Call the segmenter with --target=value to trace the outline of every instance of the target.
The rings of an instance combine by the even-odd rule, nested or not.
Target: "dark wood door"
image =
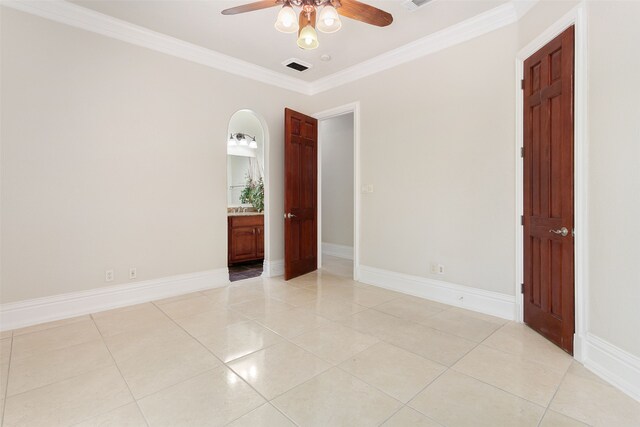
[[[313,118],[289,109],[285,109],[285,204],[284,208],[285,216],[285,281],[307,273],[316,270],[317,266],[317,120]]]
[[[572,26],[524,62],[524,276],[524,322],[569,353],[573,355],[574,317],[574,193],[573,142],[574,128],[573,105],[574,48],[574,30]]]

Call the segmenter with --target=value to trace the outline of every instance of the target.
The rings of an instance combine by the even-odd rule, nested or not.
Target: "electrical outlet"
[[[105,280],[106,282],[110,282],[114,280],[114,270],[110,269],[105,271]]]
[[[438,264],[438,274],[444,274],[445,272],[445,266],[441,264]]]
[[[129,279],[131,280],[136,279],[137,275],[137,271],[136,268],[130,268],[129,271]]]
[[[430,273],[433,274],[438,274],[438,264],[436,263],[431,263],[430,266]]]

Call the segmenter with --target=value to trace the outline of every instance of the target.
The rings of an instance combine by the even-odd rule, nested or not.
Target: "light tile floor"
[[[0,341],[0,415],[4,426],[295,426],[589,426],[640,426],[640,404],[589,372],[572,358],[523,325],[351,281],[350,263],[327,256],[323,270],[286,282],[280,279],[252,279],[221,288],[2,333]]]

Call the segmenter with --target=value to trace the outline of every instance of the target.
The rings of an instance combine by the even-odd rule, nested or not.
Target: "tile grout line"
[[[551,405],[551,404],[556,396],[569,371],[571,365],[569,365],[569,366],[563,375],[557,386],[544,411],[537,425],[539,427],[544,419]],[[573,416],[569,418],[573,419]]]
[[[41,385],[21,392],[13,395],[9,397],[19,396],[28,393],[48,387],[59,383],[65,381],[71,380],[110,366],[103,366],[96,368],[95,367],[84,372],[79,373],[57,380],[53,382]],[[92,317],[91,316],[91,321],[94,326],[99,333],[100,337],[98,338],[70,346],[64,347],[58,349],[52,350],[50,352],[63,350],[86,344],[92,342],[100,340],[102,342],[109,352],[113,360],[113,357],[110,352],[107,345],[104,342],[103,338]],[[103,415],[121,407],[127,405],[125,404],[107,411],[99,414],[95,414],[88,418],[79,422],[75,424],[81,423],[95,416]],[[118,370],[128,389],[128,385],[122,375],[114,359],[114,365]],[[56,327],[62,327],[68,325],[61,325]],[[47,330],[56,328],[51,328],[43,330],[43,331]],[[5,402],[8,396],[7,394],[5,397]],[[34,331],[33,333],[42,331]],[[4,420],[4,412],[3,414],[3,422]],[[13,352],[13,345],[12,347],[12,354]],[[134,399],[132,395],[132,397],[135,402],[135,397]],[[33,355],[28,357],[34,357]],[[126,404],[132,403],[130,402]]]
[[[446,367],[446,369],[438,375],[431,381],[425,386],[421,389],[415,394],[414,393],[413,397],[404,405],[416,411],[430,419],[432,419],[429,415],[425,414],[417,409],[408,404],[412,401],[419,395],[432,385],[441,377],[451,369],[450,367]],[[439,421],[436,422],[440,423]]]
[[[421,357],[430,361],[450,368],[450,367],[442,363],[424,356],[413,351],[414,350],[407,349],[391,342],[383,338],[379,338],[374,335],[364,332],[358,330],[348,325],[341,325],[353,330],[362,334],[368,335],[378,339],[381,341],[399,348],[415,355]],[[479,346],[483,342],[478,342],[459,337],[454,335],[431,328],[412,321],[408,321],[404,319],[400,319],[415,324],[420,325],[446,335],[467,340],[475,344],[471,349],[466,352],[458,359],[454,363],[454,364],[464,357],[469,353]],[[358,314],[363,313],[359,312]]]
[[[132,398],[139,410],[148,426],[150,424],[146,416],[140,407],[138,402],[140,400],[181,383],[182,381],[187,381],[205,373],[215,370],[217,367],[203,371],[186,379],[170,385],[161,389],[145,395],[139,398],[134,397],[128,382],[122,373],[119,366],[107,344],[104,342],[104,338],[96,323],[96,327],[100,333],[102,339],[114,362],[114,363],[126,385],[132,397]],[[159,307],[155,303],[154,301],[150,301],[150,303],[172,322],[178,326],[179,328],[184,330]],[[153,328],[145,328],[140,331],[142,331]],[[188,332],[184,331],[190,336],[191,336]],[[91,315],[92,321],[93,319],[93,315]],[[209,350],[205,346],[205,350]],[[214,354],[213,356],[219,360]],[[194,293],[200,293],[199,291]],[[199,344],[203,344],[198,341]],[[115,334],[114,336],[119,334]]]
[[[303,332],[292,337],[288,338],[271,329],[267,326],[254,319],[250,319],[260,326],[272,332],[282,338],[286,342],[297,347],[303,351],[320,360],[326,362],[330,367],[314,375],[308,379],[275,396],[270,400],[264,396],[250,384],[238,373],[226,363],[223,362],[225,366],[237,375],[272,406],[296,425],[298,424],[272,402],[273,401],[292,390],[310,381],[331,369],[338,366],[328,361],[305,349],[294,342],[290,340],[309,331],[307,331]],[[238,360],[249,356],[279,344],[274,344],[257,350],[253,352],[234,359],[229,362],[234,362]],[[321,327],[309,329],[310,331],[316,329],[323,328]],[[298,307],[296,306],[290,310],[298,309]],[[338,324],[339,323],[329,320],[334,323]],[[309,311],[312,315],[316,314]],[[238,418],[238,419],[245,415],[245,414]],[[352,374],[348,373],[348,374],[353,376]],[[317,315],[316,315],[318,317],[322,317]]]
[[[463,375],[503,392],[516,398],[527,402],[541,408],[545,408],[545,414],[546,412],[546,408],[530,400],[517,395],[509,391],[495,385],[486,382],[486,381],[478,379],[472,376],[458,371],[452,367],[472,351],[479,347],[482,343],[509,323],[508,321],[507,323],[494,331],[484,339],[476,344],[473,348],[468,351],[462,356],[451,366],[447,366],[420,355],[409,350],[403,349],[409,352],[417,355],[433,362],[445,366],[446,369],[410,399],[411,400],[404,405],[415,410],[431,419],[428,415],[408,405],[413,399],[438,380],[441,376],[450,371]],[[396,345],[383,340],[382,341],[392,345]],[[395,346],[399,348],[404,348]]]
[[[10,375],[11,365],[13,354],[13,340],[14,336],[13,331],[10,338],[10,345],[9,360],[7,364],[7,373],[6,384],[5,395],[2,402],[2,416],[0,419],[0,426],[4,426],[4,420],[6,413],[6,403],[8,395],[9,385],[9,379]]]
[[[79,316],[57,320],[52,322],[65,322],[58,325],[47,328],[34,330],[34,331],[20,333],[19,335],[12,334],[12,336],[17,337],[21,337],[52,330],[76,324],[88,320],[91,316],[91,314],[85,314]],[[46,322],[40,323],[34,325],[28,326],[14,330],[14,332],[20,330],[34,327],[46,324],[51,322]],[[70,321],[73,319],[84,319],[82,320],[78,320]]]
[[[54,385],[61,382],[73,379],[86,374],[91,373],[109,366],[102,366],[100,367],[93,367],[83,372],[73,374],[67,377],[62,378],[49,383],[43,384],[20,392],[7,397],[11,397],[18,396],[37,390]],[[101,337],[92,340],[77,344],[45,352],[45,354],[70,349],[74,347],[80,346],[91,343],[101,340]],[[31,356],[20,359],[21,360],[26,360],[28,359],[39,356],[37,354]]]
[[[297,423],[273,403],[273,401],[296,388],[301,386],[313,380],[317,377],[325,373],[334,368],[338,369],[344,373],[366,384],[376,390],[377,390],[390,398],[402,404],[398,410],[398,411],[406,405],[394,397],[363,380],[357,377],[351,373],[342,369],[339,365],[345,361],[336,364],[321,357],[291,341],[291,339],[299,336],[314,330],[324,328],[322,327],[317,327],[301,333],[292,337],[288,338],[278,334],[280,336],[287,342],[299,348],[303,351],[310,354],[314,357],[326,362],[330,367],[316,374],[304,381],[279,394],[272,399],[267,401],[270,404],[280,412],[282,413],[295,424],[298,425]],[[265,348],[233,360],[235,361],[265,349]],[[365,349],[357,353],[358,355],[378,343],[375,343]],[[264,327],[277,334],[277,332],[273,331],[266,326]],[[339,324],[338,322],[331,321],[334,323]],[[397,411],[390,415],[393,416]],[[356,331],[356,332],[360,333],[362,332]],[[377,337],[372,337],[377,339]],[[378,342],[383,342],[379,340]]]
[[[91,415],[90,417],[82,420],[71,425],[69,426],[72,427],[77,426],[90,420],[95,417],[96,417],[109,414],[115,411],[123,408],[133,403],[135,403],[135,399],[134,402],[130,402],[125,404],[109,410],[106,412],[98,414]],[[140,411],[147,426],[149,426],[141,411]]]
[[[479,343],[478,345],[468,352],[452,365],[448,370],[450,369],[459,374],[464,375],[491,387],[495,388],[522,400],[535,405],[541,408],[545,409],[544,413],[546,414],[546,410],[553,399],[566,375],[568,373],[568,369],[564,372],[552,397],[549,401],[546,406],[544,406],[527,398],[518,395],[508,390],[503,389],[503,388],[485,381],[463,372],[454,369],[454,366],[471,352],[482,345],[487,340],[501,329],[509,324],[511,322],[507,322],[506,324],[496,330]],[[508,355],[516,355],[518,354],[508,352],[486,345],[484,346]],[[543,367],[548,368],[548,366],[534,361],[529,361]]]
[[[224,366],[227,365],[214,354],[201,342],[187,331],[173,319],[164,312],[156,303],[156,301],[150,301],[149,303],[151,304],[165,316],[171,322],[193,339],[202,347]],[[169,385],[139,398],[136,398],[131,391],[130,391],[134,400],[139,407],[138,401],[168,389],[179,384],[197,377],[204,374],[215,370],[222,366],[216,366],[216,367],[202,371],[185,379]],[[149,424],[143,411],[140,408],[140,411],[147,422]],[[127,384],[126,380],[123,375],[123,378]],[[114,361],[117,367],[117,362]]]
[[[190,333],[166,314],[163,310],[154,303],[159,310],[163,312],[169,319],[186,333],[199,343],[210,353],[217,359],[220,361],[225,368],[232,372],[245,383],[248,387],[254,391],[265,400],[265,403],[232,420],[228,423],[224,425],[230,424],[264,405],[269,405],[271,406],[288,419],[295,425],[299,425],[287,415],[274,405],[263,395],[247,381],[237,372],[231,368],[228,363],[234,361],[236,361],[240,359],[253,354],[278,344],[274,344],[257,350],[227,362],[225,362],[216,355],[196,337]],[[286,341],[289,341],[284,337],[268,328],[255,320],[248,317],[238,312],[242,316],[246,317],[248,322],[252,322],[272,332]],[[229,305],[224,305],[225,308],[235,312]],[[248,300],[239,303],[249,302],[255,300]],[[204,296],[208,298],[208,296],[203,294]],[[229,327],[228,325],[223,328]]]
[[[265,403],[257,407],[246,413],[239,416],[239,417],[235,418],[227,423],[224,424],[224,426],[228,426],[233,423],[237,421],[247,415],[253,412],[266,405],[267,405],[275,409],[278,413],[282,414],[285,418],[293,423],[296,427],[300,425],[291,419],[288,415],[283,412],[277,407],[267,400]]]
[[[147,426],[150,426],[149,422],[143,412],[139,406],[137,401],[133,393],[129,384],[123,374],[109,347],[105,341],[101,331],[95,321],[93,314],[89,314],[91,319],[99,333],[103,344],[109,353],[114,365],[118,371],[127,388],[132,399],[136,404],[136,406],[143,417]],[[117,407],[113,410],[118,409]]]
[[[265,403],[269,403],[269,400],[250,384],[241,376],[216,355],[196,337],[186,330],[166,313],[153,301],[150,302],[173,323],[199,344],[218,361],[223,365],[221,366],[232,372],[252,390],[258,394],[261,398],[265,400]],[[178,382],[148,395],[143,397],[147,397],[189,380],[215,369],[215,368],[197,374],[187,379]],[[262,406],[262,405],[256,407],[237,418],[226,424],[228,424]],[[231,310],[226,304],[224,308]],[[207,298],[209,296],[202,294]],[[243,317],[247,317],[240,313]],[[231,286],[230,284],[225,287]],[[235,322],[236,324],[241,322]],[[226,288],[224,287],[219,289]]]
[[[407,407],[405,403],[403,403],[399,408],[382,421],[382,422],[378,424],[378,427],[384,426],[383,425],[397,414],[403,409],[406,407]]]

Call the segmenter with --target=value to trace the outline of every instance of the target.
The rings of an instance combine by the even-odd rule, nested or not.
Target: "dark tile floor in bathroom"
[[[229,274],[231,282],[251,278],[258,277],[262,274],[263,270],[263,260],[258,260],[229,266]]]

